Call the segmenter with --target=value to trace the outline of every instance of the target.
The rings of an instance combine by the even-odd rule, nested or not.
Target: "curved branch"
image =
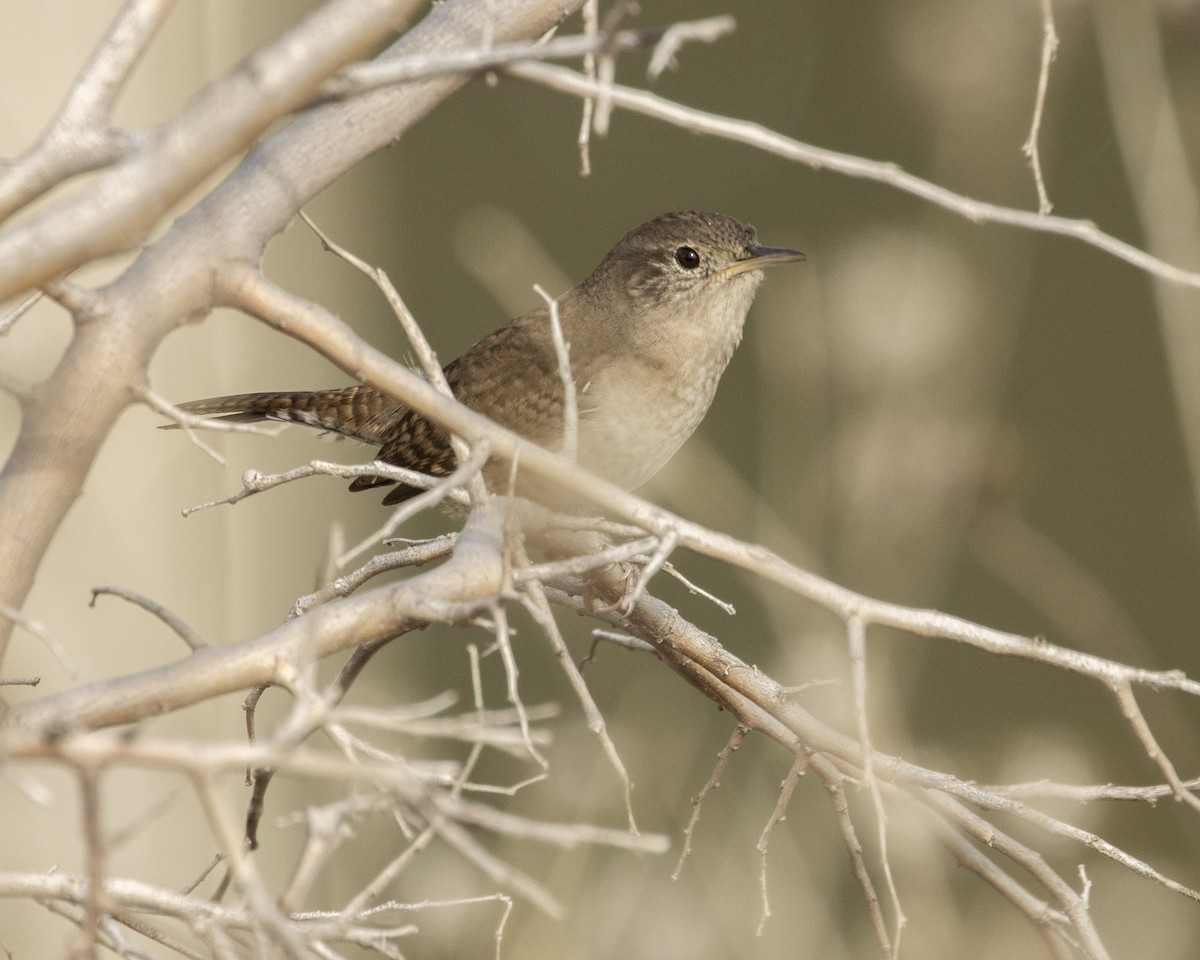
[[[373,92],[343,103],[331,103],[300,116],[248,154],[232,173],[150,247],[112,284],[90,300],[89,313],[55,370],[26,405],[17,442],[0,477],[0,600],[19,609],[52,536],[78,494],[85,476],[117,417],[132,400],[159,342],[185,318],[206,314],[213,304],[212,278],[231,260],[257,263],[267,242],[286,225],[305,202],[362,159],[393,141],[468,79],[461,74]],[[476,42],[480,23],[491,18],[497,42],[540,36],[578,6],[578,0],[446,0],[380,57],[386,59],[463,48]],[[326,35],[308,38],[322,54],[317,63],[293,64],[296,50],[279,54],[281,60],[252,61],[275,68],[260,88],[245,80],[239,88],[244,103],[217,109],[217,118],[241,111],[242,122],[222,125],[230,144],[247,134],[250,127],[298,101],[275,86],[286,75],[307,95],[340,59],[366,42],[358,18],[348,22],[307,21],[298,31],[323,22]],[[53,206],[0,235],[0,291],[47,278],[97,243],[98,228],[73,254],[63,244],[81,228],[77,221],[47,251],[30,248],[64,207]],[[102,178],[86,193],[110,218],[116,215],[97,188],[118,182]],[[371,6],[341,2],[330,10],[370,9],[386,21],[381,0]],[[12,627],[0,621],[0,663]],[[107,177],[129,175],[114,169]]]
[[[612,84],[603,84],[567,68],[541,63],[521,62],[504,68],[508,74],[581,97],[611,96],[612,104],[698,133],[735,141],[819,169],[827,169],[849,176],[887,184],[978,223],[988,222],[1076,238],[1161,279],[1188,286],[1200,287],[1200,273],[1180,268],[1102,231],[1093,222],[1006,207],[968,197],[907,172],[893,162],[873,160],[802,143],[750,121],[735,119],[688,107],[643,90]]]
[[[129,723],[200,702],[218,695],[284,680],[304,665],[340,650],[406,632],[430,621],[462,618],[479,602],[491,601],[502,585],[501,549],[503,518],[493,503],[473,510],[456,542],[451,559],[441,566],[398,583],[319,606],[261,636],[227,646],[203,647],[182,660],[138,674],[87,684],[15,707],[6,722],[21,732],[17,736],[49,737]]]

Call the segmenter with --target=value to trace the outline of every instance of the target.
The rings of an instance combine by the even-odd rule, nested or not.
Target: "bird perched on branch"
[[[637,227],[622,237],[587,278],[557,299],[556,306],[576,391],[578,462],[591,471],[631,490],[653,476],[695,430],[710,406],[720,378],[742,336],[744,321],[766,266],[805,259],[799,251],[760,246],[754,229],[722,214],[687,211],[664,214]],[[553,338],[549,306],[544,306],[516,318],[484,338],[443,369],[452,392],[464,405],[546,449],[560,451],[564,435],[564,380]],[[179,404],[188,413],[239,422],[269,420],[303,424],[380,446],[377,459],[438,477],[448,475],[458,464],[446,430],[372,386],[362,384],[338,389],[240,394]],[[490,487],[503,491],[508,468],[493,463],[484,471]],[[358,477],[349,486],[355,492],[395,482],[383,477]],[[420,490],[400,483],[382,501],[397,504]]]

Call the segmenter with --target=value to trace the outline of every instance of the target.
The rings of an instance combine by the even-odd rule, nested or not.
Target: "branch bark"
[[[237,644],[205,647],[178,661],[142,673],[84,685],[17,707],[9,713],[8,726],[14,735],[37,740],[133,722],[200,702],[215,696],[272,683],[285,684],[306,665],[338,651],[403,633],[432,621],[467,615],[476,600],[490,601],[500,589],[502,574],[502,517],[494,504],[474,510],[456,541],[452,559],[437,568],[396,583],[325,604],[262,635]]]
[[[53,534],[79,494],[84,478],[118,416],[133,400],[157,345],[179,323],[204,316],[212,307],[214,280],[230,262],[257,263],[268,241],[288,223],[300,207],[349,168],[401,135],[468,79],[460,74],[379,90],[306,112],[250,152],[231,174],[176,223],[108,287],[79,294],[74,338],[51,376],[39,386],[25,408],[17,443],[0,477],[0,600],[20,608]],[[267,123],[311,94],[320,80],[375,39],[404,7],[379,3],[367,7],[376,17],[350,17],[343,3],[330,5],[332,20],[309,20],[249,64],[222,93],[238,97],[200,129],[223,129],[222,146],[188,162],[196,177],[182,179],[146,207],[130,201],[143,187],[129,170],[145,172],[147,160],[130,161],[96,180],[70,207],[54,206],[0,234],[0,298],[21,291],[79,263],[81,259],[125,246],[160,217],[172,201],[230,152],[239,149]],[[380,59],[451,51],[478,44],[486,21],[497,43],[538,37],[560,21],[579,3],[550,0],[447,0],[383,54]],[[75,223],[55,236],[49,229],[90,203],[118,221],[89,231]],[[170,162],[181,142],[168,135],[148,155],[157,163]],[[217,83],[184,114],[193,122],[207,115]],[[0,664],[12,625],[0,621]],[[275,86],[285,78],[295,89],[289,94]],[[38,242],[51,243],[50,252],[37,252]],[[317,61],[301,67],[305,59],[307,50]],[[264,71],[261,88],[251,80]]]

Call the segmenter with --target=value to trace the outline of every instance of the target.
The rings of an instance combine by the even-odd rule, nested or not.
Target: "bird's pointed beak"
[[[765,247],[756,245],[746,248],[746,257],[738,260],[721,271],[728,275],[735,275],[764,268],[771,265],[806,260],[806,255],[802,252],[786,248]]]

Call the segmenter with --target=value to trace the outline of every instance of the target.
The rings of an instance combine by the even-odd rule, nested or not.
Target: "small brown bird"
[[[694,431],[711,404],[718,382],[742,336],[743,323],[766,266],[805,259],[799,251],[759,246],[755,229],[722,214],[687,211],[665,214],[628,232],[609,252],[590,276],[556,300],[561,327],[569,352],[578,408],[577,461],[593,472],[631,490],[654,475]],[[547,306],[516,318],[484,338],[443,369],[452,391],[463,404],[548,450],[562,449],[564,394]],[[435,476],[450,474],[457,462],[445,430],[372,386],[359,385],[320,391],[251,393],[181,403],[183,411],[238,422],[268,420],[300,423],[380,446],[378,459]],[[504,490],[507,468],[494,464],[484,473],[493,489]],[[402,483],[384,497],[383,504],[399,503],[420,491]],[[393,483],[384,478],[360,477],[350,484],[352,492]]]

